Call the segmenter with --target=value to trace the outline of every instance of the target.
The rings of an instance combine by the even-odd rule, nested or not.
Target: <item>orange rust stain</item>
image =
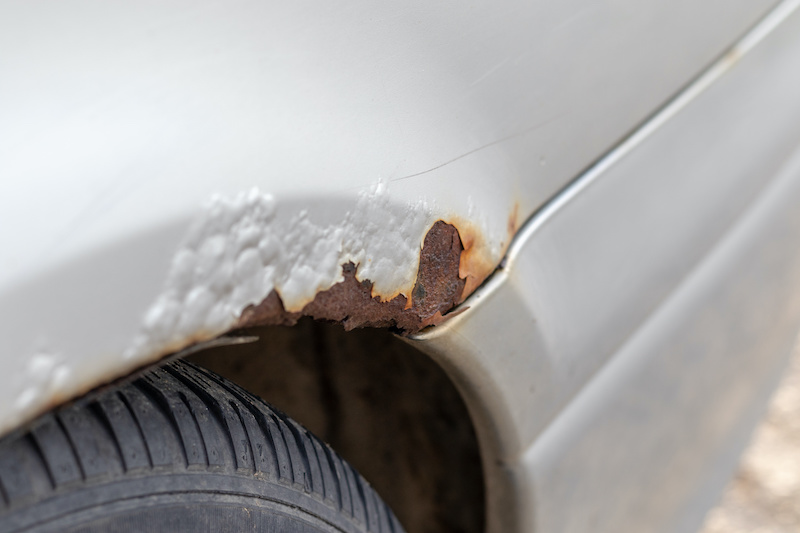
[[[459,276],[467,281],[459,303],[463,302],[472,292],[486,280],[497,267],[500,261],[505,254],[512,239],[519,229],[520,225],[519,212],[519,203],[515,202],[510,212],[507,222],[508,238],[501,245],[499,257],[494,257],[482,231],[471,222],[459,219],[448,221],[458,230],[464,249],[460,257]]]
[[[487,278],[496,267],[495,262],[489,253],[484,237],[472,227],[457,226],[461,236],[464,249],[460,257],[459,270],[459,276],[466,281],[464,290],[461,296],[460,302],[462,302]]]

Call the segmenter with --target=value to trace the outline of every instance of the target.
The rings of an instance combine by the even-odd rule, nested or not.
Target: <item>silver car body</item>
[[[226,4],[209,0],[119,4],[3,2],[0,6],[0,266],[0,311],[4,348],[0,354],[0,429],[8,432],[48,408],[160,358],[228,331],[246,309],[276,290],[287,310],[298,310],[342,279],[341,265],[352,261],[380,300],[412,294],[424,235],[438,219],[457,227],[465,248],[459,269],[471,294],[451,318],[409,339],[443,366],[466,399],[480,439],[487,485],[489,531],[693,531],[720,490],[787,359],[800,321],[800,73],[800,14],[795,1],[554,2],[351,4],[345,7],[316,2]]]

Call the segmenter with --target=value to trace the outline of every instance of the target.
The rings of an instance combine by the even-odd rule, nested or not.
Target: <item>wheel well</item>
[[[409,533],[478,533],[484,530],[484,487],[479,450],[472,422],[462,399],[447,375],[435,362],[412,346],[385,330],[363,329],[346,332],[338,325],[304,319],[292,328],[276,326],[246,329],[238,332],[259,337],[254,343],[214,348],[191,355],[187,359],[222,375],[287,413],[329,444],[360,471],[392,508]]]

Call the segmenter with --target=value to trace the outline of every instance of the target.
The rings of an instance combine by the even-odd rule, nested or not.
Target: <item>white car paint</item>
[[[341,262],[357,259],[380,297],[410,290],[424,232],[438,218],[470,226],[487,265],[499,264],[509,244],[509,217],[515,228],[706,68],[775,3],[767,1],[575,2],[351,4],[345,8],[304,1],[280,6],[243,1],[236,9],[220,2],[50,3],[45,10],[25,1],[0,4],[0,151],[0,318],[5,346],[0,358],[0,431],[8,431],[52,405],[191,343],[226,331],[244,307],[278,288],[292,309],[339,279]],[[467,302],[469,310],[416,339],[453,374],[472,406],[489,460],[490,531],[556,530],[585,522],[546,488],[563,456],[552,456],[564,438],[551,425],[563,408],[587,412],[571,403],[651,313],[656,311],[753,204],[797,144],[797,109],[796,48],[795,2],[786,2],[674,101],[528,223],[503,269]],[[549,513],[530,503],[550,500]],[[497,327],[512,328],[498,338]]]

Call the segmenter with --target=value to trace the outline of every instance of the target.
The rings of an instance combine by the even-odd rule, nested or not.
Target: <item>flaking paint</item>
[[[398,206],[390,201],[384,183],[378,182],[370,191],[359,196],[354,208],[337,223],[318,224],[306,210],[290,216],[278,216],[281,206],[275,198],[256,189],[232,197],[215,197],[208,204],[175,254],[163,291],[145,314],[139,333],[124,355],[129,359],[150,359],[226,332],[240,324],[243,311],[263,303],[274,291],[284,311],[291,315],[301,313],[321,294],[344,282],[346,264],[355,265],[353,273],[356,282],[368,285],[370,299],[387,304],[401,299],[405,310],[412,309],[425,237],[439,220],[452,225],[463,246],[457,274],[466,284],[452,305],[461,301],[479,285],[498,264],[507,244],[488,242],[480,228],[480,215],[468,221],[458,217],[440,216],[435,205],[421,201]],[[422,317],[422,325],[437,323],[441,318]]]

